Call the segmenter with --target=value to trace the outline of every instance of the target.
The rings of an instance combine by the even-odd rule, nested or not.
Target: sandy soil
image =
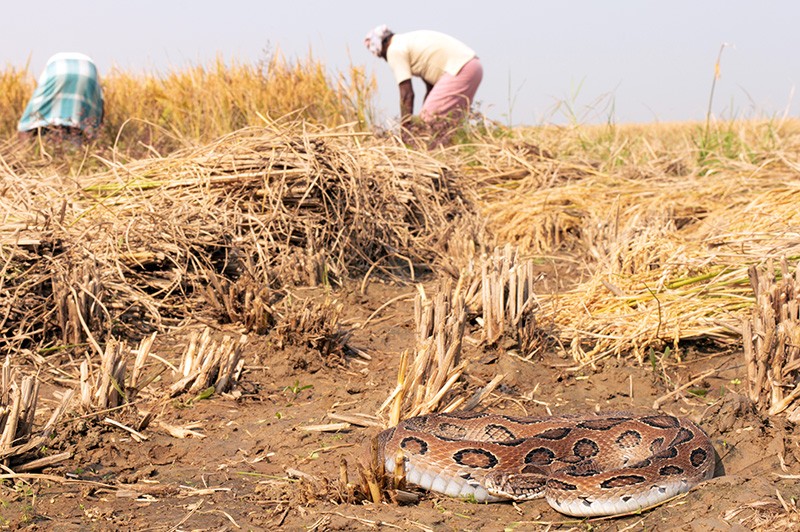
[[[488,350],[466,341],[464,354],[470,361],[468,385],[480,387],[499,372],[508,375],[485,409],[519,416],[652,407],[654,401],[701,372],[715,368],[715,375],[698,384],[695,394],[679,394],[663,403],[662,411],[697,419],[712,438],[720,460],[715,478],[680,498],[636,516],[582,521],[561,516],[541,500],[517,504],[482,505],[426,494],[414,505],[338,503],[335,485],[342,458],[347,461],[351,478],[356,478],[356,464],[364,455],[363,443],[380,430],[376,427],[355,427],[336,433],[305,431],[304,426],[335,422],[328,414],[374,414],[393,387],[400,351],[413,346],[413,287],[374,282],[363,296],[355,285],[330,294],[344,304],[345,323],[352,327],[360,324],[386,301],[407,293],[410,297],[387,307],[363,328],[355,328],[350,343],[366,350],[373,357],[369,363],[356,357],[340,362],[323,360],[319,353],[301,346],[278,349],[273,337],[251,337],[246,354],[247,368],[234,394],[199,400],[145,401],[138,406],[157,415],[143,433],[148,439],[136,443],[127,432],[92,418],[64,424],[48,451],[72,451],[72,458],[39,473],[75,480],[70,483],[33,479],[0,488],[0,525],[6,529],[49,530],[364,530],[533,530],[549,528],[591,530],[745,530],[777,526],[776,517],[797,523],[797,513],[786,513],[800,495],[798,482],[777,476],[800,472],[799,430],[779,418],[761,420],[743,395],[745,375],[741,353],[696,345],[681,363],[671,363],[666,374],[628,360],[605,359],[594,369],[572,370],[573,362],[553,352],[531,361],[522,360],[501,347]],[[187,329],[159,336],[154,352],[169,359],[188,336]],[[175,438],[160,423],[192,427],[205,437]],[[115,412],[108,416],[133,426],[137,416]],[[300,474],[317,480],[309,482],[291,478]],[[467,334],[479,337],[475,323]]]

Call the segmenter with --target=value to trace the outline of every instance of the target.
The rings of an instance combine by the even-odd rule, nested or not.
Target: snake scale
[[[690,420],[659,413],[645,415],[617,412],[599,415],[532,417],[519,417],[481,413],[431,414],[408,419],[378,435],[378,455],[387,472],[392,473],[401,454],[406,482],[449,496],[469,498],[479,502],[507,500],[527,500],[542,497],[557,511],[574,516],[594,516],[622,514],[649,507],[689,490],[693,486],[712,477],[715,469],[715,452],[710,440],[700,427]]]

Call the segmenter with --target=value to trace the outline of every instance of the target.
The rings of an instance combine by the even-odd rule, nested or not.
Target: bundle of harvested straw
[[[464,398],[453,397],[452,388],[467,366],[460,358],[466,318],[466,309],[462,294],[454,293],[450,282],[444,281],[434,301],[428,298],[420,284],[415,302],[415,315],[417,339],[409,365],[409,351],[402,352],[398,371],[397,386],[380,408],[379,413],[390,406],[389,426],[395,426],[401,419],[440,410],[451,411],[464,402]],[[445,404],[445,398],[450,394],[449,401]]]
[[[533,323],[529,318],[534,312],[535,299],[534,286],[536,279],[532,260],[522,258],[518,250],[508,244],[503,248],[496,248],[493,255],[482,257],[480,263],[480,305],[483,340],[489,344],[495,344],[503,335],[509,333],[518,339],[520,325]]]
[[[112,168],[109,172],[94,177],[86,190],[110,195],[104,203],[118,203],[117,213],[127,218],[130,214],[126,208],[146,199],[161,207],[183,207],[192,218],[226,227],[234,241],[228,242],[206,225],[188,224],[192,234],[208,236],[204,241],[211,246],[222,246],[254,239],[283,259],[294,250],[325,250],[335,271],[362,270],[386,256],[428,263],[439,249],[430,245],[438,236],[431,228],[443,229],[459,210],[458,189],[446,168],[429,157],[398,146],[371,147],[365,135],[351,131],[316,131],[284,129],[274,127],[243,130],[202,148],[178,153],[165,159],[149,160]],[[204,213],[190,207],[194,205],[203,207]]]

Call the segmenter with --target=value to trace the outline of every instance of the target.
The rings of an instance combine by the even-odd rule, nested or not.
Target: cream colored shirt
[[[426,29],[394,35],[387,51],[387,60],[394,74],[398,84],[410,79],[413,75],[420,77],[433,86],[441,77],[445,73],[455,76],[467,62],[476,57],[476,53],[470,48],[458,40],[448,35]]]

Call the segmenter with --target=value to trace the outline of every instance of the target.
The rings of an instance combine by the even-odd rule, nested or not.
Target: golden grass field
[[[33,73],[8,67],[0,75],[0,327],[3,356],[0,405],[0,527],[46,529],[59,522],[102,529],[375,529],[390,528],[515,530],[532,528],[671,529],[672,525],[763,528],[797,525],[800,395],[800,274],[795,273],[800,254],[800,122],[789,119],[674,124],[541,126],[509,129],[477,116],[454,133],[452,145],[428,149],[422,137],[406,143],[390,132],[373,131],[374,83],[359,66],[332,76],[316,58],[290,62],[278,54],[262,65],[214,63],[156,75],[111,71],[103,77],[107,119],[99,137],[83,147],[16,138],[14,125],[35,85]],[[658,409],[698,419],[713,439],[722,463],[714,489],[699,488],[675,503],[615,520],[576,522],[529,502],[523,515],[509,505],[480,506],[428,496],[408,507],[393,504],[394,488],[372,472],[357,450],[379,429],[416,413],[467,407],[526,415],[606,409]]]

